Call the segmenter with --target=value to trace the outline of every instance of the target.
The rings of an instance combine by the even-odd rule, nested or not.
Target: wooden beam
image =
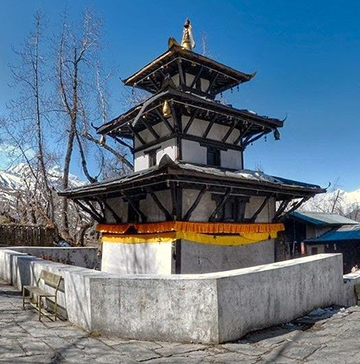
[[[199,111],[197,108],[190,117],[190,118],[183,131],[184,134],[186,134],[191,126],[194,120],[199,113]]]
[[[105,198],[103,201],[103,202],[107,209],[110,211],[114,218],[117,223],[122,223],[122,219],[114,210],[107,202]]]
[[[226,202],[229,196],[232,191],[232,188],[228,188],[225,194],[224,195],[223,199],[217,206],[211,215],[210,214],[209,221],[213,221],[216,215],[224,205]]]
[[[130,149],[130,150],[133,154],[133,147],[127,143],[122,140],[118,137],[114,135],[110,134],[107,134],[111,137],[117,142],[122,145]]]
[[[273,195],[270,195],[266,197],[261,205],[258,209],[248,221],[248,222],[253,223],[264,208],[269,200]]]
[[[97,215],[100,219],[104,219],[105,216],[101,216],[101,214],[99,213],[88,199],[83,199],[83,200],[86,204],[92,211],[95,215]]]
[[[100,198],[96,197],[96,201],[97,201],[100,207],[102,214],[104,217],[105,219],[105,206],[103,202]]]
[[[143,150],[158,144],[176,137],[177,135],[176,133],[172,133],[174,134],[166,135],[164,136],[159,138],[158,140],[154,140],[148,143],[145,143],[145,144],[134,149],[134,153],[136,153]]]
[[[177,125],[177,128],[174,129],[178,131],[181,132],[182,130],[182,126],[181,115],[179,119],[179,115],[176,112],[176,110],[172,101],[170,104],[170,107],[172,115],[174,121],[174,125]]]
[[[210,139],[206,139],[202,137],[188,134],[182,134],[182,138],[186,140],[194,141],[198,142],[207,146],[214,147],[220,149],[226,150],[229,149],[239,151],[243,151],[244,148],[240,145],[236,145],[228,143],[223,143],[220,141]]]
[[[194,202],[187,212],[186,213],[183,219],[184,221],[188,221],[190,219],[191,215],[196,208],[200,202],[203,196],[207,190],[207,186],[205,185],[204,185],[199,192]]]
[[[123,194],[125,198],[126,198],[128,202],[134,210],[135,211],[137,215],[141,217],[142,222],[146,222],[147,220],[147,218],[145,214],[138,208],[137,207],[134,202],[129,195],[127,195],[124,191]]]
[[[151,83],[154,87],[156,92],[158,92],[160,89],[151,76],[148,77],[148,78]]]
[[[267,132],[263,132],[254,137],[250,139],[249,139],[242,144],[245,146],[246,146],[250,144],[259,139],[265,135],[269,133]]]
[[[174,220],[182,220],[182,189],[178,186],[176,182],[171,182],[170,185],[171,190],[172,206],[172,214],[174,218]]]
[[[129,127],[129,128],[134,135],[140,142],[143,145],[147,144],[146,143],[142,137],[141,137],[139,133],[135,131],[131,124],[131,123],[130,121],[128,125]]]
[[[199,79],[204,68],[205,67],[201,66],[199,71],[193,80],[190,86],[190,88],[193,88],[196,84]]]
[[[232,125],[229,129],[225,135],[222,140],[222,141],[224,144],[229,137],[235,128],[237,124],[237,123],[235,120]]]
[[[284,211],[290,202],[292,200],[286,199],[281,202],[281,203],[272,220],[274,222],[276,222],[280,216]]]
[[[241,141],[243,137],[246,133],[248,131],[249,131],[252,125],[251,124],[247,126],[247,127],[240,131],[240,133],[238,137],[234,142],[234,145],[236,145]]]
[[[207,138],[208,135],[212,127],[215,122],[215,118],[211,120],[208,125],[203,135],[203,138]]]
[[[158,198],[152,189],[148,188],[146,190],[150,195],[156,204],[159,208],[164,214],[167,221],[173,220],[173,218],[172,216],[163,205]]]
[[[156,140],[160,138],[160,136],[158,134],[153,128],[147,121],[146,118],[142,118],[141,120],[145,126],[150,132]]]
[[[208,87],[206,91],[206,93],[209,93],[212,87],[219,75],[219,73],[216,73],[216,74],[210,82]]]
[[[157,107],[155,110],[155,111],[160,118],[164,123],[170,132],[173,133],[174,131],[174,129],[167,119],[166,119],[158,109]]]
[[[188,86],[184,85],[183,87],[182,85],[182,91],[184,92],[188,91],[194,94],[205,97],[208,99],[210,99],[209,98],[213,100],[215,97],[215,95],[210,94],[203,91],[199,89],[195,88],[191,88]]]
[[[303,197],[301,200],[296,203],[294,203],[292,207],[281,216],[278,217],[278,221],[280,218],[284,218],[284,217],[300,207],[300,206],[308,200],[309,200],[309,197]]]
[[[180,82],[181,85],[185,85],[186,87],[186,76],[184,72],[182,66],[180,58],[179,60],[178,58],[177,63],[179,72]]]
[[[86,212],[96,221],[100,223],[102,222],[102,219],[96,214],[95,214],[88,208],[77,199],[74,199],[74,202],[77,204]]]
[[[181,255],[182,241],[179,239],[177,239],[175,243],[175,274],[181,274]]]

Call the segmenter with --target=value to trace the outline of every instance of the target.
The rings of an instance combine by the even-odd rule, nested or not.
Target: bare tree
[[[65,198],[59,198],[54,190],[59,183],[63,190],[69,189],[72,182],[70,171],[78,162],[87,180],[91,183],[108,176],[118,176],[132,170],[132,164],[128,155],[129,151],[119,139],[99,140],[93,126],[106,122],[109,114],[109,93],[106,84],[112,73],[102,73],[100,57],[101,45],[101,21],[88,11],[84,15],[82,21],[71,24],[64,19],[60,30],[51,43],[45,35],[44,17],[38,11],[35,15],[34,30],[16,53],[19,63],[11,67],[14,82],[12,86],[18,91],[19,97],[10,103],[11,115],[0,120],[0,137],[13,147],[8,151],[14,165],[21,162],[26,166],[22,174],[23,184],[11,205],[3,206],[1,213],[9,215],[10,207],[17,209],[14,219],[35,224],[45,224],[55,226],[60,237],[70,242],[83,244],[87,230],[94,224],[91,217]],[[89,163],[90,159],[96,160],[97,164]],[[55,44],[52,52],[49,51],[51,44]],[[57,177],[61,170],[61,180]],[[54,172],[56,165],[60,167]]]
[[[70,168],[74,158],[74,151],[77,146],[83,172],[90,183],[95,182],[102,171],[104,164],[100,164],[101,168],[96,177],[91,175],[87,161],[87,150],[95,147],[96,152],[99,148],[109,153],[130,171],[132,169],[132,165],[122,150],[104,142],[100,142],[92,133],[93,129],[92,124],[96,108],[101,111],[98,117],[102,122],[107,122],[108,108],[108,103],[105,86],[108,76],[102,78],[100,74],[100,65],[99,56],[101,37],[101,21],[95,17],[88,10],[84,15],[82,26],[80,29],[73,25],[69,25],[64,21],[57,52],[57,81],[62,110],[66,120],[66,128],[64,132],[66,136],[66,149],[63,162],[63,170],[62,187],[65,191],[69,186],[69,178]],[[69,237],[69,202],[65,197],[62,201],[62,230],[65,236]],[[97,107],[93,109],[89,104],[89,100]]]
[[[41,217],[42,221],[55,227],[54,202],[53,192],[49,184],[47,173],[47,163],[46,148],[44,140],[45,129],[44,125],[47,118],[47,100],[45,99],[46,75],[45,67],[46,55],[43,49],[43,29],[44,17],[40,12],[36,12],[34,16],[35,25],[34,31],[30,33],[19,51],[15,51],[18,58],[18,64],[11,67],[12,77],[14,82],[13,86],[18,88],[20,91],[18,99],[11,101],[9,106],[11,110],[11,117],[8,119],[3,119],[1,123],[3,131],[11,144],[16,146],[17,150],[26,164],[31,174],[32,180],[31,184],[27,181],[27,188],[29,195],[33,202],[28,205],[32,212],[32,219],[36,221],[36,216]],[[34,158],[29,159],[26,152],[26,148],[31,148],[35,153]]]

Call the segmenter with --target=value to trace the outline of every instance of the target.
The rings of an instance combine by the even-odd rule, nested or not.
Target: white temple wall
[[[199,142],[192,141],[188,140],[182,140],[182,161],[189,162],[207,165],[207,149],[205,146],[201,146]],[[233,169],[242,169],[242,152],[229,149],[226,151],[221,151],[221,167]]]
[[[178,160],[177,159],[177,153],[178,149],[177,147],[176,140],[175,138],[170,140],[162,142],[159,150],[157,150],[157,163],[158,165],[162,157],[166,154],[174,161]]]
[[[209,121],[201,119],[195,118],[192,123],[188,131],[188,135],[189,134],[197,136],[202,137],[209,123]],[[207,138],[212,140],[221,141],[227,132],[231,127],[214,123],[211,129]],[[226,142],[231,144],[237,139],[240,133],[238,129],[234,129],[228,138]],[[189,116],[182,115],[182,127],[185,128],[190,118]]]
[[[154,125],[153,124],[153,129],[156,131],[160,138],[161,137],[165,137],[166,135],[170,135],[170,132],[164,122],[161,122]],[[174,121],[171,115],[167,120],[171,126],[174,126]],[[152,135],[153,139],[156,139],[153,137]],[[159,110],[160,112],[162,111],[160,110]],[[148,131],[147,129],[146,131]]]
[[[181,274],[197,274],[237,269],[275,262],[275,257],[274,240],[269,240],[258,243],[239,246],[226,246],[194,243],[186,240],[181,240]]]
[[[258,223],[270,223],[272,220],[275,214],[275,199],[271,198],[263,209],[259,214],[255,222]],[[255,212],[256,212],[263,202],[265,198],[266,197],[262,197],[252,196],[249,202],[246,207],[245,214],[245,218],[251,218]]]
[[[157,164],[159,163],[164,154],[167,154],[171,159],[175,161],[177,157],[177,153],[176,138],[168,140],[155,147],[159,147],[156,153]],[[135,172],[147,169],[149,168],[149,156],[146,152],[155,148],[152,146],[142,151],[135,153],[134,158],[134,170]]]
[[[212,200],[210,192],[206,192],[202,197],[201,201],[192,213],[190,220],[191,221],[207,222],[211,214],[216,207],[216,201]],[[182,207],[183,211],[183,215],[187,214],[186,213],[193,204],[199,192],[198,190],[187,189],[183,189],[183,205]]]
[[[170,134],[169,130],[163,122],[161,122],[153,126],[153,129],[158,133],[159,137],[163,137]],[[155,140],[155,138],[148,129],[139,132],[139,134],[142,138],[147,143],[151,142]],[[142,146],[142,145],[135,135],[134,140],[134,148],[137,148]],[[170,117],[166,120],[173,126],[174,125],[174,121],[172,117]],[[138,123],[141,123],[141,120],[139,120]]]
[[[126,244],[121,243],[107,242],[103,241],[102,266],[102,272],[106,272],[119,275],[128,274],[171,274],[172,242],[152,243]]]
[[[226,168],[236,169],[238,170],[242,169],[242,157],[241,154],[243,153],[235,150],[230,150],[230,149],[226,151],[221,151],[221,167]]]
[[[216,208],[216,204],[214,200],[212,200],[212,192],[206,192],[203,196],[200,202],[193,212],[191,216],[190,221],[200,221],[207,222],[211,214]],[[258,223],[270,223],[275,215],[275,202],[273,198],[271,198],[263,209],[259,214],[255,222]],[[249,201],[246,205],[245,212],[245,218],[251,218],[258,209],[264,201],[265,197],[261,197],[251,196]],[[184,189],[183,192],[183,214],[185,214],[192,205],[196,198],[199,192],[198,190]]]
[[[165,221],[165,216],[158,206],[154,201],[150,195],[146,195],[146,199],[140,201],[140,208],[143,213],[147,216],[147,222],[152,222]],[[171,192],[168,188],[168,190],[162,190],[164,191],[155,192],[156,195],[165,208],[170,212],[172,211],[172,205]]]
[[[207,148],[203,147],[197,142],[186,140],[181,140],[182,146],[182,160],[186,162],[189,162],[201,164],[206,164],[207,160]]]
[[[216,203],[212,198],[212,192],[206,192],[202,197],[201,201],[192,213],[190,220],[191,221],[207,222],[211,214],[216,207]],[[148,218],[148,222],[165,221],[165,216],[153,200],[151,196],[147,195],[146,199],[140,201],[140,209]],[[128,216],[128,203],[123,201],[122,197],[117,197],[115,198],[107,199],[107,202],[122,220],[123,222],[127,222]],[[275,215],[275,201],[272,197],[263,209],[258,216],[255,222],[258,223],[270,223]],[[185,215],[194,202],[199,192],[198,190],[188,189],[183,189],[182,208],[183,215]],[[245,214],[245,218],[251,218],[263,202],[265,197],[258,197],[252,196],[246,205]],[[155,193],[166,209],[170,212],[172,211],[172,202],[170,190],[156,191]],[[106,209],[106,219],[107,223],[116,223],[115,219],[110,211]]]
[[[209,86],[210,82],[208,79],[200,78],[201,91],[206,92]],[[185,73],[186,81],[186,85],[190,87],[191,84],[195,77],[195,76],[189,73]],[[174,74],[176,75],[172,76],[172,79],[176,87],[178,87],[180,83],[180,79],[179,74]],[[195,84],[194,87],[195,89]]]

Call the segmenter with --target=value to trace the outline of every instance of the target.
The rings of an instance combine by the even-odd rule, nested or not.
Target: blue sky
[[[360,28],[359,23],[360,1],[262,1],[258,0],[218,1],[171,1],[153,0],[111,1],[107,0],[95,1],[76,0],[72,2],[36,0],[0,0],[0,115],[6,114],[5,102],[16,95],[16,90],[8,88],[10,80],[7,65],[15,60],[10,46],[17,46],[32,27],[32,12],[41,8],[48,17],[49,29],[60,20],[60,15],[66,4],[70,16],[77,18],[86,7],[90,7],[104,19],[104,62],[110,67],[115,67],[120,77],[125,78],[166,50],[168,37],[173,36],[180,40],[183,22],[187,16],[192,20],[197,49],[201,53],[201,37],[206,34],[208,52],[214,58],[244,72],[259,72],[256,78],[240,87],[240,92],[226,93],[225,98],[236,107],[250,109],[264,115],[281,118],[288,117],[281,132],[281,141],[276,142],[269,136],[266,143],[263,139],[247,149],[245,156],[245,168],[260,167],[267,173],[319,184],[325,186],[338,179],[345,190],[360,188],[359,156],[360,152],[360,111],[359,107],[360,87]],[[123,112],[120,82],[113,82],[111,86],[112,96],[112,116]]]

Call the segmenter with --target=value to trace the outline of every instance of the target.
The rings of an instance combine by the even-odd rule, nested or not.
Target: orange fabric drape
[[[222,223],[194,222],[172,221],[168,221],[166,222],[123,224],[99,224],[97,227],[97,231],[105,233],[125,234],[128,229],[132,227],[140,234],[146,234],[168,232],[176,231],[179,232],[186,232],[208,234],[230,234],[253,233],[273,233],[285,230],[283,223],[254,223],[250,224],[234,223]]]

